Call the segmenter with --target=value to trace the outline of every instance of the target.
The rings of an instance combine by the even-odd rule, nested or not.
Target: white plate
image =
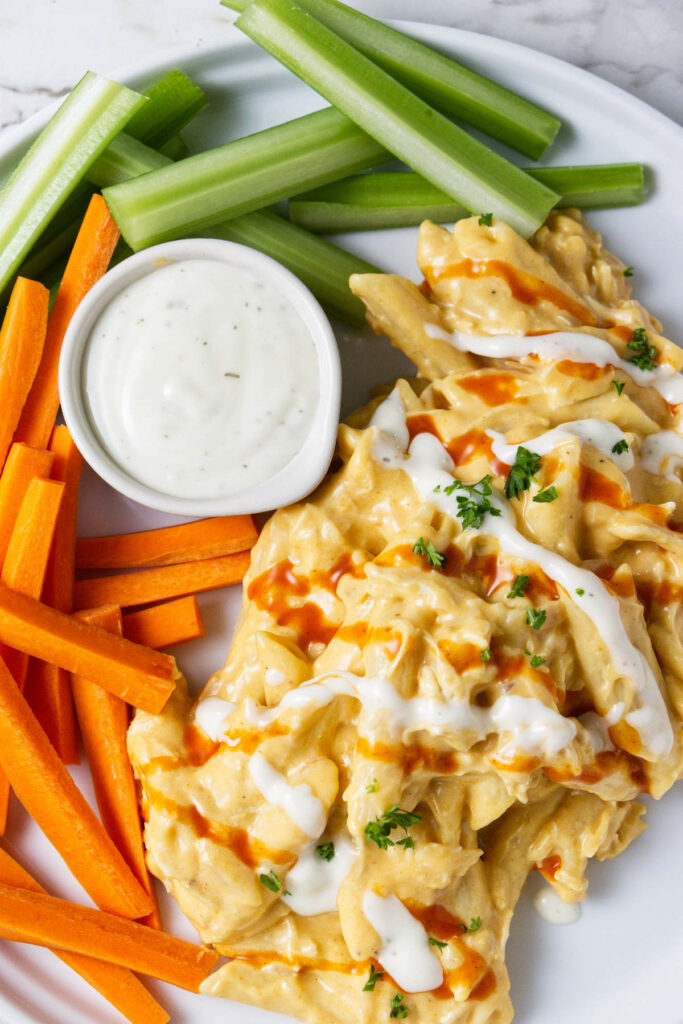
[[[648,801],[649,830],[614,864],[591,864],[589,897],[579,924],[564,928],[548,925],[534,914],[529,896],[540,879],[533,877],[513,922],[508,957],[517,1024],[612,1024],[640,1024],[644,1017],[656,1024],[682,1024],[679,977],[683,955],[681,860],[683,852],[683,786],[656,805]],[[442,27],[410,24],[404,28],[556,112],[565,124],[550,157],[554,164],[639,160],[649,166],[652,196],[639,208],[590,214],[590,223],[603,232],[610,247],[634,270],[635,295],[663,321],[666,335],[683,342],[679,272],[683,219],[679,186],[683,154],[683,130],[662,115],[617,88],[563,62],[499,40]],[[207,90],[212,105],[186,133],[193,148],[210,146],[309,111],[322,104],[311,91],[229,28],[222,49],[179,53],[119,76],[135,88],[169,67],[179,66]],[[113,1024],[122,1020],[91,989],[45,950],[0,942],[0,1016],[9,1024]],[[209,636],[177,651],[179,663],[197,688],[223,663],[239,604],[239,588],[200,597]],[[366,400],[371,385],[405,371],[406,362],[379,339],[346,331],[339,334],[345,377],[345,409]],[[152,513],[118,496],[88,472],[82,488],[81,531],[90,534],[146,528],[174,521],[170,516]],[[14,801],[6,846],[54,892],[82,902],[88,900],[50,847]],[[151,986],[179,1024],[273,1024],[287,1019],[234,1003],[191,995],[155,982]],[[383,267],[417,279],[414,228],[399,231],[345,237],[341,243]],[[45,118],[42,112],[24,125],[5,132],[0,141],[0,181]],[[186,938],[196,938],[193,930],[164,896],[163,913],[167,926]],[[87,770],[77,769],[74,776],[87,788]]]

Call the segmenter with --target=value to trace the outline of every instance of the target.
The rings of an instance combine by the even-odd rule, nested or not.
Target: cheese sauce
[[[87,412],[103,446],[128,474],[163,493],[177,497],[216,498],[234,494],[265,481],[287,465],[302,447],[318,404],[320,384],[315,343],[307,326],[284,293],[249,269],[214,259],[187,259],[161,266],[122,290],[103,311],[91,332],[83,368]]]

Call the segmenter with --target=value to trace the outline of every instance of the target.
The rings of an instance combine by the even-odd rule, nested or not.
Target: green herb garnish
[[[391,1002],[391,1007],[390,1018],[396,1018],[403,1019],[407,1017],[409,1012],[407,1007],[403,1004],[403,996],[399,993],[394,996]]]
[[[376,778],[373,778],[372,783],[367,785],[365,789],[367,793],[373,793],[377,791],[378,787],[378,783]]]
[[[431,936],[427,939],[430,945],[436,946],[440,949],[446,948],[447,942],[445,941],[436,939],[436,938]]]
[[[492,475],[486,475],[474,484],[468,485],[457,479],[443,489],[443,493],[451,496],[455,490],[463,490],[468,492],[469,496],[457,495],[458,510],[455,515],[462,520],[462,529],[473,528],[480,528],[486,513],[495,516],[500,516],[502,512],[490,503],[489,497],[493,492],[491,485]],[[435,492],[441,491],[441,486],[437,485]]]
[[[480,657],[481,661],[487,663],[491,661],[492,654],[490,648],[487,648],[480,651]]]
[[[438,552],[434,546],[431,540],[424,541],[424,537],[420,537],[413,546],[413,553],[426,557],[429,564],[436,568],[441,568],[446,560],[446,556]]]
[[[657,366],[657,350],[654,346],[650,344],[648,336],[644,328],[638,328],[633,331],[631,340],[628,343],[628,347],[636,353],[633,357],[627,360],[642,370],[651,371]]]
[[[545,610],[535,609],[527,609],[527,622],[533,629],[538,630],[542,626],[546,619],[547,614]]]
[[[618,395],[621,396],[625,386],[625,382],[613,380],[612,385],[615,389]]]
[[[362,990],[363,991],[374,991],[376,982],[384,976],[385,972],[382,970],[378,970],[371,964],[368,978]]]
[[[282,888],[283,884],[276,874],[272,870],[267,874],[263,873],[259,875],[259,880],[264,887],[275,893],[279,893]]]
[[[547,660],[539,655],[532,655],[530,661],[531,667],[536,668],[543,665]]]
[[[397,828],[401,828],[405,831],[422,820],[420,815],[402,809],[396,804],[391,807],[380,817],[366,824],[364,831],[366,842],[374,842],[380,849],[385,850],[392,846],[398,845],[390,837],[390,833]],[[400,845],[405,845],[401,840]]]
[[[629,450],[629,446],[626,440],[621,439],[612,447],[611,451],[615,454],[620,454],[625,452]]]
[[[491,212],[480,215],[478,222],[479,226],[484,226],[491,227],[493,224],[493,215]]]
[[[520,493],[529,488],[533,477],[539,470],[541,465],[541,457],[520,445],[517,449],[515,461],[509,472],[504,485],[504,493],[508,498],[519,497]]]
[[[521,574],[516,576],[511,590],[506,597],[511,598],[522,597],[530,581],[530,577],[527,575]]]
[[[319,857],[324,860],[329,862],[334,858],[335,854],[334,842],[328,842],[328,843],[317,845],[316,850]]]
[[[575,591],[578,596],[582,596],[586,593],[584,588],[576,588],[576,591]]]
[[[533,502],[540,503],[549,503],[555,500],[558,496],[558,492],[555,486],[552,485],[538,492],[533,498]]]
[[[466,934],[475,932],[481,928],[482,924],[481,918],[478,916],[471,919],[469,927],[464,925],[461,926],[463,930],[463,934]]]
[[[624,277],[632,277],[634,272],[634,268],[635,267],[631,266],[624,269],[623,274]]]

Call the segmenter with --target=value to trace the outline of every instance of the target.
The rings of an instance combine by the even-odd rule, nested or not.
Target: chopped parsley
[[[654,370],[657,365],[657,350],[654,346],[650,344],[648,336],[644,328],[638,328],[633,331],[631,340],[627,343],[629,348],[637,353],[627,361],[644,370],[649,371]]]
[[[586,593],[584,588],[576,588],[576,591],[575,591],[578,596],[582,596]]]
[[[446,948],[447,941],[439,940],[435,937],[429,936],[428,941],[430,945],[436,946],[440,949]]]
[[[401,809],[398,804],[394,804],[381,816],[366,824],[364,831],[366,842],[374,842],[380,849],[385,850],[392,846],[399,845],[409,848],[414,848],[414,843],[407,844],[402,840],[397,843],[390,838],[390,834],[395,828],[400,828],[407,832],[410,827],[422,820],[421,815]]]
[[[279,893],[283,886],[283,884],[276,874],[272,870],[267,874],[263,873],[259,875],[259,880],[264,887],[275,893]]]
[[[426,557],[429,564],[435,568],[441,568],[446,560],[446,556],[438,552],[434,546],[431,540],[424,541],[424,537],[420,537],[413,546],[413,553]]]
[[[458,509],[455,516],[462,520],[462,529],[473,528],[477,529],[481,527],[486,513],[495,516],[500,516],[502,512],[490,503],[489,497],[493,492],[491,485],[492,476],[488,474],[472,485],[465,484],[457,478],[450,484],[443,489],[443,493],[451,496],[455,490],[463,490],[468,492],[469,496],[457,495]],[[437,485],[435,492],[441,491],[441,486]]]
[[[539,655],[532,655],[530,661],[531,667],[537,668],[545,663],[547,660]]]
[[[504,487],[504,494],[510,499],[514,497],[519,498],[520,493],[529,488],[533,477],[539,470],[541,465],[541,457],[521,445],[517,449],[514,463],[507,476]]]
[[[611,451],[615,454],[621,454],[629,450],[629,446],[626,440],[621,439],[612,447]]]
[[[378,782],[376,778],[373,778],[372,783],[368,784],[365,788],[367,793],[373,793],[377,791],[378,787]]]
[[[522,597],[530,581],[530,577],[527,575],[521,574],[516,576],[511,590],[506,597],[511,598]]]
[[[493,224],[493,215],[491,212],[480,215],[478,222],[479,226],[484,226],[491,227]]]
[[[362,991],[367,991],[371,992],[375,990],[375,983],[384,976],[385,972],[382,970],[378,970],[371,964],[368,978],[364,986]]]
[[[533,498],[533,502],[540,503],[549,503],[558,498],[558,492],[555,486],[552,485],[539,491]]]
[[[624,269],[623,274],[624,277],[632,277],[634,272],[634,268],[635,267],[631,266]]]
[[[490,648],[486,648],[480,651],[480,657],[481,661],[487,663],[491,661],[492,654]]]
[[[527,610],[527,622],[533,629],[538,630],[542,626],[546,619],[547,614],[545,610],[535,609],[532,608]]]
[[[625,386],[625,382],[613,380],[612,385],[615,389],[618,395],[621,396]]]
[[[391,1005],[390,1018],[396,1018],[403,1019],[407,1017],[409,1012],[408,1008],[403,1004],[403,996],[399,993],[392,998]]]
[[[401,846],[405,849],[414,849],[415,847],[414,841],[412,837],[406,835],[403,839],[396,841],[396,845]]]
[[[324,860],[329,862],[334,858],[335,854],[334,842],[328,842],[328,843],[317,845],[316,850],[319,857]]]
[[[467,934],[472,933],[477,931],[481,928],[482,924],[481,918],[477,916],[478,917],[472,918],[469,926],[461,925],[463,930],[463,934]]]

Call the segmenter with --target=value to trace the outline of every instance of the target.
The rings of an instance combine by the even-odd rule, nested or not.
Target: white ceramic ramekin
[[[341,368],[336,340],[329,322],[316,299],[300,280],[275,260],[251,248],[223,240],[198,238],[163,243],[133,255],[108,272],[86,295],[72,319],[64,340],[59,367],[59,390],[63,415],[75,442],[87,462],[113,488],[141,504],[164,512],[191,517],[226,515],[266,511],[300,500],[314,489],[327,471],[334,451],[341,396]],[[274,284],[289,300],[311,333],[318,359],[320,398],[303,445],[293,458],[270,479],[235,494],[213,498],[183,498],[164,493],[130,476],[105,448],[89,415],[84,394],[84,358],[92,328],[105,307],[121,290],[155,269],[163,262],[185,259],[214,259],[252,269]]]

